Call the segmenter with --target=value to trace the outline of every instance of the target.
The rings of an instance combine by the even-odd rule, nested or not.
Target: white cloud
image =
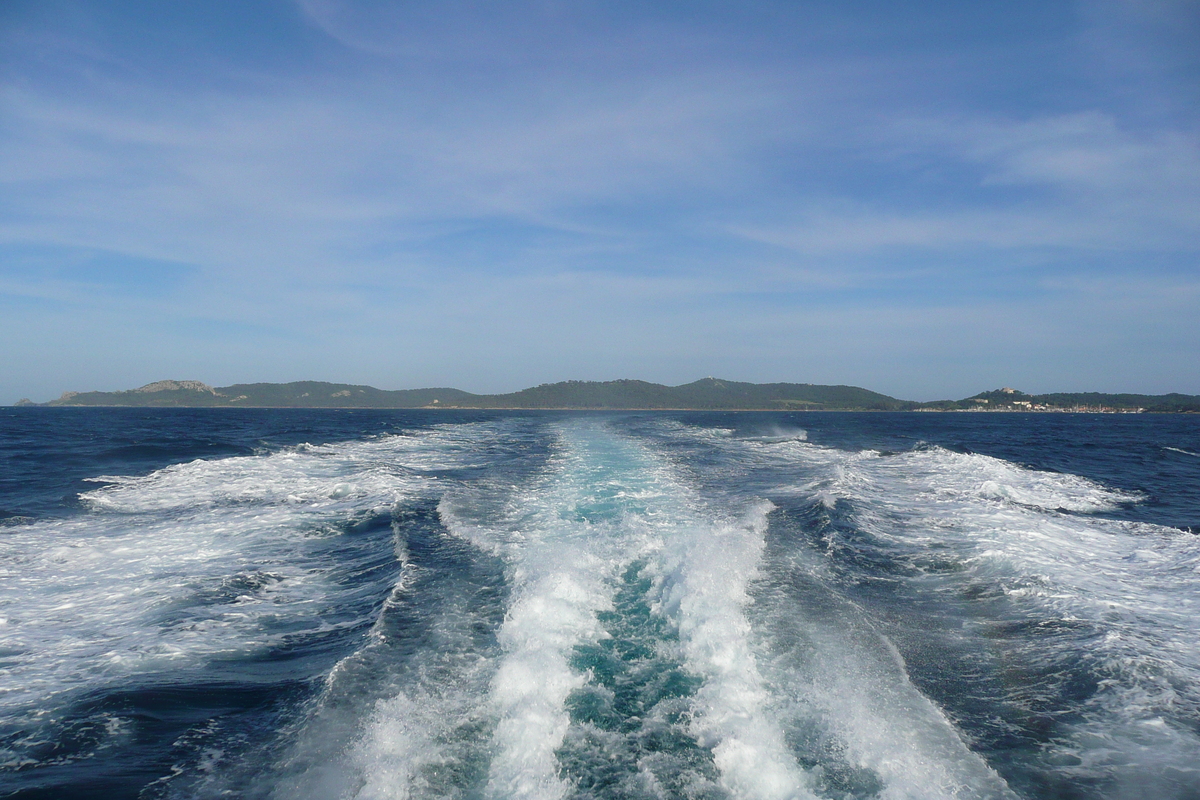
[[[551,96],[530,100],[517,91],[500,96],[432,97],[389,85],[383,77],[248,99],[210,95],[186,101],[148,91],[119,103],[86,103],[10,90],[3,99],[13,129],[0,172],[20,213],[5,226],[9,238],[22,236],[221,265],[254,265],[254,272],[297,268],[336,255],[342,242],[398,241],[422,235],[429,225],[458,225],[488,218],[580,231],[573,208],[598,202],[624,206],[654,198],[670,203],[681,193],[708,191],[736,170],[745,121],[771,107],[769,96],[729,78],[667,76],[657,80],[556,90]]]
[[[1194,213],[1200,188],[1200,137],[1177,130],[1123,131],[1112,116],[1097,111],[1011,122],[970,123],[931,134],[932,142],[950,144],[964,156],[982,165],[988,172],[984,184],[1046,184],[1071,193],[1134,194],[1148,201],[1189,199]]]
[[[966,119],[907,120],[879,133],[872,147],[893,157],[916,154],[978,173],[972,199],[948,207],[898,208],[891,204],[841,198],[810,198],[798,203],[789,221],[732,226],[733,233],[809,255],[872,253],[901,247],[951,253],[966,248],[1066,248],[1096,251],[1172,250],[1196,253],[1200,248],[1200,137],[1173,130],[1137,133],[1121,130],[1111,116],[1094,112],[1014,121]],[[1015,197],[993,197],[989,191],[997,186],[1019,191]]]

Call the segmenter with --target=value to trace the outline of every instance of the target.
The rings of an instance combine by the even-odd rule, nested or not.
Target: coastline
[[[628,379],[609,381],[563,381],[500,394],[477,394],[453,388],[382,390],[371,386],[308,381],[244,384],[216,388],[198,381],[163,380],[122,391],[64,392],[59,398],[39,404],[22,397],[16,407],[252,408],[417,409],[592,411],[799,411],[1029,413],[1200,413],[1200,395],[1079,392],[1028,394],[1006,386],[957,400],[910,401],[855,386],[800,383],[748,383],[709,378],[675,386]]]

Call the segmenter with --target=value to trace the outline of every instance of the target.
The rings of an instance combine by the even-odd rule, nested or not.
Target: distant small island
[[[1059,393],[1031,395],[1006,387],[959,400],[920,402],[902,400],[855,386],[790,383],[757,384],[709,378],[676,387],[636,380],[594,381],[568,381],[541,385],[506,394],[482,395],[451,388],[382,390],[369,386],[310,381],[242,384],[216,388],[198,381],[161,380],[135,389],[115,392],[66,392],[59,398],[40,405],[24,398],[15,405],[60,407],[97,406],[207,408],[254,407],[258,408],[489,409],[642,410],[757,410],[918,411],[1136,413],[1141,412],[1200,413],[1200,396],[1179,394],[1154,395],[1090,393]]]

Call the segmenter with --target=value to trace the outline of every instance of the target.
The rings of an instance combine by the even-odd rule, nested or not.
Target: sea
[[[0,408],[0,798],[340,800],[895,799],[1200,798],[1200,416],[1132,414],[654,412],[234,409]]]

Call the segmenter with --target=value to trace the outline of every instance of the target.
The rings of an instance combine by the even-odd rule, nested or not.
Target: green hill
[[[262,383],[239,384],[218,388],[216,392],[229,398],[226,404],[259,407],[355,407],[378,408],[416,408],[439,404],[456,405],[467,403],[478,396],[455,389],[424,389],[389,391],[367,386],[308,381],[281,384]]]
[[[160,381],[135,389],[116,392],[67,392],[45,406],[345,408],[595,409],[790,410],[994,410],[998,411],[1141,410],[1152,412],[1200,412],[1200,396],[1177,394],[1160,395],[1088,393],[1057,393],[1031,395],[1012,389],[996,389],[963,399],[920,403],[905,401],[857,387],[786,383],[758,384],[708,378],[674,387],[637,380],[594,381],[568,381],[541,385],[506,394],[479,395],[452,388],[382,390],[369,386],[310,381],[283,383],[256,383],[214,387],[195,381]],[[20,405],[36,405],[23,400]]]
[[[635,380],[600,382],[571,381],[542,385],[510,394],[481,396],[472,402],[473,407],[509,408],[632,409],[858,409],[897,410],[912,407],[910,403],[856,387],[781,383],[771,384],[754,384],[706,378],[696,382],[675,387]]]
[[[214,387],[195,381],[161,381],[136,389],[117,392],[70,392],[44,405],[71,406],[201,407],[414,408],[422,407],[568,409],[810,409],[903,410],[916,405],[857,387],[782,383],[756,384],[706,379],[675,387],[635,380],[599,382],[571,381],[542,385],[507,394],[478,395],[451,388],[387,391],[368,386],[307,381],[279,384],[259,383]]]

